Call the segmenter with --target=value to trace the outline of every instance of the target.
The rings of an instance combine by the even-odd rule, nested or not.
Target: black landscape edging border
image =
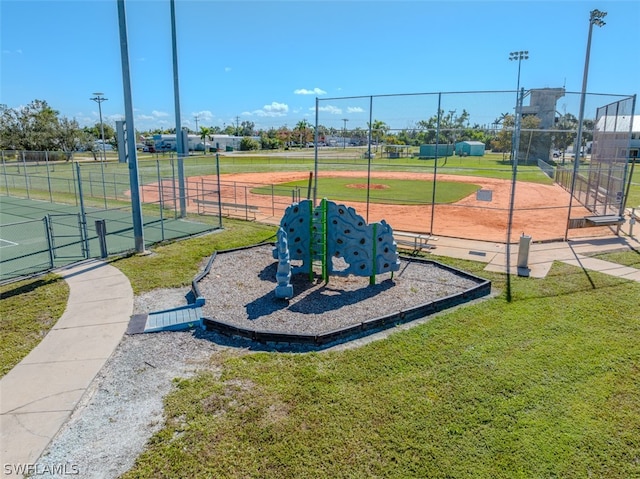
[[[331,343],[346,340],[364,333],[368,334],[419,319],[474,300],[489,295],[491,291],[491,282],[472,274],[430,259],[402,256],[403,260],[435,265],[471,280],[478,282],[476,286],[456,294],[451,295],[383,316],[369,319],[356,324],[319,334],[307,334],[253,329],[241,327],[218,319],[202,317],[203,325],[207,330],[233,337],[239,337],[252,340],[260,343],[283,343],[293,345],[304,345],[325,346]],[[196,298],[201,298],[198,282],[208,275],[213,265],[217,255],[232,252],[263,246],[270,243],[259,243],[261,244],[215,252],[210,258],[204,271],[196,277],[192,283],[192,290]]]

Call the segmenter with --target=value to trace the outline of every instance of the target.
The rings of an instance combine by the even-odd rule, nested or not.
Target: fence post
[[[80,168],[80,164],[76,162],[77,177],[78,185],[78,192],[80,204],[80,217],[82,225],[81,231],[83,236],[82,240],[84,245],[85,258],[90,258],[90,253],[87,228],[86,213],[83,200],[82,187],[81,175]]]
[[[6,195],[9,196],[8,176],[7,175],[6,169],[6,165],[4,153],[4,150],[1,150],[3,173],[5,180]]]
[[[201,177],[201,187],[200,185],[201,190],[201,194],[200,201],[197,205],[197,208],[198,214],[206,214],[205,199],[205,186],[204,179],[205,178]],[[200,203],[202,206],[202,213],[200,213]]]
[[[47,240],[50,268],[53,269],[54,267],[54,255],[52,237],[50,225],[49,215],[44,215],[43,220],[45,231],[45,236]]]
[[[156,168],[158,187],[159,209],[160,217],[161,233],[161,237],[164,242],[165,239],[164,225],[163,210],[164,209],[163,186],[162,181],[160,173],[160,161],[156,159]]]
[[[79,164],[76,162],[73,164],[71,164],[72,173],[73,179],[72,183],[74,188],[74,192],[73,190],[76,206],[78,206],[78,196],[77,191],[78,185],[78,181],[76,177],[77,176],[76,171],[77,168],[73,166]]]
[[[106,166],[106,158],[104,150],[104,137],[103,139],[103,158],[101,162],[100,161],[101,168],[102,190],[103,188],[104,209],[107,210],[107,206],[106,187],[104,170]]]
[[[217,179],[218,201],[218,215],[219,227],[222,227],[221,194],[220,170],[219,165],[219,155],[216,151],[216,175]]]
[[[49,164],[48,151],[45,151],[45,162],[47,174],[48,189],[49,191],[50,202],[53,203],[52,195],[51,182],[50,174],[49,169]]]
[[[245,184],[244,189],[245,207],[245,220],[248,221],[248,200],[247,191],[247,187]]]
[[[23,170],[24,175],[26,192],[27,196],[27,199],[30,199],[29,187],[28,176],[26,166],[25,150],[22,150]]]
[[[177,196],[176,188],[175,171],[175,164],[173,159],[171,159],[172,175],[172,179],[173,199],[174,219],[178,219],[177,208],[177,202],[176,204]]]
[[[98,239],[100,247],[101,254],[101,258],[107,258],[108,255],[106,239],[106,220],[102,219],[98,219],[100,220],[95,220],[95,226]]]

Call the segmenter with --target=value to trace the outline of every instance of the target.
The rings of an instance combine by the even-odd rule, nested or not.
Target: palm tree
[[[212,132],[211,128],[202,126],[204,127],[200,127],[200,137],[203,141],[204,154],[206,155],[206,149],[207,151],[206,145],[206,141],[208,137]]]
[[[385,136],[389,129],[389,126],[385,122],[378,120],[374,120],[372,126],[371,125],[372,134],[376,140],[376,149],[377,151],[377,146],[380,142],[381,138]]]
[[[300,148],[306,146],[306,142],[308,137],[310,124],[309,124],[306,119],[298,122],[294,130],[299,135],[300,141]]]

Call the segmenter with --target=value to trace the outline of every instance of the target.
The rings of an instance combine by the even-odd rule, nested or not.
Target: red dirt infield
[[[491,178],[438,174],[438,180],[479,184],[483,190],[491,190],[491,201],[479,200],[474,193],[453,204],[436,205],[433,214],[431,204],[415,205],[394,205],[370,203],[368,209],[365,202],[343,202],[352,207],[370,223],[384,219],[395,230],[444,236],[506,243],[511,193],[511,181]],[[569,193],[557,184],[549,185],[516,181],[511,241],[516,243],[521,234],[530,235],[534,241],[564,240],[568,216]],[[255,194],[250,190],[259,186],[309,179],[309,172],[262,172],[229,174],[220,175],[221,203],[237,205],[235,216],[243,217],[242,209],[248,205],[252,211],[251,219],[278,224],[286,207],[293,200],[283,197],[273,200],[271,195]],[[433,174],[409,172],[372,172],[371,177],[377,185],[384,185],[384,179],[404,179],[433,181]],[[188,196],[193,196],[198,188],[202,189],[202,184],[215,185],[217,181],[215,176],[204,176],[187,178]],[[597,236],[611,234],[609,227],[595,227],[569,230],[569,237]],[[362,178],[367,173],[360,171],[323,171],[318,175],[323,178],[332,177]],[[145,185],[143,196],[146,202],[157,200],[157,185]],[[590,216],[590,212],[574,201],[571,212],[571,218]],[[188,211],[198,212],[197,202],[189,201]]]

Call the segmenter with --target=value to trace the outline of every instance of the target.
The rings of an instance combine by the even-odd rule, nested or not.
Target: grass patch
[[[635,250],[631,252],[627,251],[603,253],[591,255],[591,257],[634,268],[640,269],[640,251],[635,251]]]
[[[176,380],[176,390],[165,400],[166,427],[153,437],[147,449],[124,478],[226,477],[230,478],[443,477],[503,478],[556,477],[636,477],[640,476],[640,368],[640,316],[636,308],[629,310],[629,297],[640,297],[640,285],[557,262],[545,279],[512,277],[513,302],[507,303],[503,295],[436,316],[430,322],[354,350],[306,354],[258,353],[253,354],[225,353],[211,358],[224,369],[221,376],[206,372],[188,380]],[[475,273],[482,271],[483,263],[443,258],[442,261]],[[499,291],[506,288],[504,275],[482,272]]]
[[[433,192],[433,182],[414,180],[384,179],[376,178],[370,180],[370,187],[369,198],[372,203],[397,204],[411,204],[422,203],[432,200]],[[330,198],[335,201],[366,201],[367,195],[367,178],[318,177],[317,181],[318,187],[318,196]],[[435,200],[439,204],[456,202],[480,189],[481,185],[449,181],[438,181]],[[302,180],[278,184],[274,189],[267,187],[253,188],[252,192],[257,194],[291,196],[291,190],[298,188],[305,189],[308,185],[308,180]]]
[[[130,280],[134,294],[140,294],[158,288],[172,288],[188,286],[203,267],[203,262],[216,251],[234,248],[269,241],[275,241],[276,227],[258,223],[229,219],[225,219],[223,229],[191,239],[157,245],[151,249],[152,255],[132,255],[125,258],[118,258],[111,260],[111,264],[121,270]]]
[[[17,364],[40,342],[61,316],[66,308],[69,291],[67,283],[59,276],[52,274],[40,278],[22,281],[0,286],[0,342],[2,346],[0,350],[0,377],[4,376],[13,367]]]

